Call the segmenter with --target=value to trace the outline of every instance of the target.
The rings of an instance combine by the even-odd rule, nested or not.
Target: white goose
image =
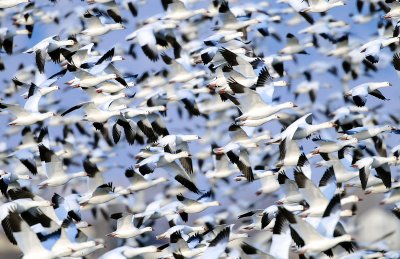
[[[345,93],[344,97],[348,97],[352,96],[352,98],[355,104],[360,107],[365,105],[367,96],[370,95],[382,100],[388,100],[378,89],[387,87],[391,87],[391,83],[387,82],[368,82],[370,83],[365,83],[357,86]]]
[[[174,154],[163,152],[155,154],[141,161],[135,165],[135,168],[139,168],[139,172],[143,175],[153,173],[156,168],[162,168],[167,171],[167,173],[177,181],[187,188],[191,191],[196,193],[200,192],[191,180],[190,176],[187,173],[175,160],[182,158],[188,157],[192,156],[186,151],[181,151],[181,152]]]
[[[0,109],[6,109],[8,110],[16,116],[16,119],[15,119],[8,124],[8,125],[13,126],[26,126],[34,124],[45,120],[58,115],[53,112],[48,112],[44,113],[36,112],[32,112],[18,105],[14,104],[10,104],[0,103]]]
[[[188,215],[186,214],[192,214],[201,212],[211,207],[220,206],[220,202],[216,201],[205,201],[208,200],[213,195],[211,191],[208,192],[202,195],[196,200],[191,199],[187,198],[182,195],[177,195],[177,199],[184,205],[179,208],[178,214],[179,213],[183,219],[186,223]]]
[[[79,87],[84,88],[88,88],[93,87],[108,80],[114,79],[118,78],[116,74],[104,74],[94,75],[90,73],[80,69],[74,73],[75,77],[71,80],[69,80],[66,84],[76,88]]]
[[[153,180],[148,180],[146,179],[132,168],[131,166],[130,168],[126,169],[125,174],[125,176],[129,179],[131,183],[127,188],[128,189],[132,192],[136,192],[148,189],[161,183],[168,181],[168,179],[164,177],[157,178]]]
[[[64,249],[61,251],[50,251],[44,248],[42,244],[35,233],[31,229],[28,224],[24,221],[16,211],[11,211],[9,215],[11,219],[12,224],[10,224],[10,229],[14,237],[16,242],[21,250],[23,254],[22,258],[26,259],[30,258],[35,259],[52,259],[58,257],[58,253],[62,254],[65,252]]]
[[[359,127],[348,130],[343,131],[344,135],[339,139],[346,140],[347,140],[351,138],[357,138],[360,142],[360,140],[364,140],[370,138],[372,138],[383,132],[396,130],[396,128],[390,125],[384,125],[380,126],[364,127]]]
[[[339,1],[331,2],[323,0],[308,0],[307,2],[309,3],[309,7],[302,10],[302,12],[317,12],[322,13],[320,12],[325,12],[335,7],[346,5],[347,4],[343,1]]]
[[[110,201],[122,195],[130,194],[130,191],[123,188],[117,188],[113,187],[112,183],[108,183],[98,186],[94,191],[94,192],[87,197],[83,197],[81,201],[80,202],[81,207],[84,207],[88,205],[93,205],[102,204]]]
[[[308,54],[305,50],[305,49],[313,46],[313,43],[309,42],[304,44],[300,44],[299,41],[293,34],[289,33],[286,36],[287,41],[287,45],[282,49],[278,52],[281,54],[290,54],[288,55],[297,54]]]
[[[121,115],[121,111],[117,109],[118,110],[111,110],[98,108],[93,102],[86,102],[74,106],[67,110],[62,113],[61,116],[65,116],[67,114],[73,111],[78,109],[83,108],[85,112],[85,114],[83,119],[87,121],[101,123],[108,121],[111,117]],[[112,103],[111,101],[110,104]]]
[[[115,237],[120,238],[130,238],[135,237],[144,233],[153,231],[152,227],[150,227],[138,228],[133,225],[134,215],[129,213],[124,214],[122,213],[116,213],[109,216],[113,219],[117,219],[117,229],[113,232],[106,235],[107,236]]]
[[[63,162],[52,150],[41,144],[40,143],[39,148],[40,159],[44,165],[45,169],[48,179],[38,184],[39,188],[41,189],[49,187],[53,187],[60,186],[65,184],[71,180],[80,177],[84,177],[88,175],[84,171],[71,174],[67,174],[64,170],[63,166]]]
[[[81,35],[82,34],[93,37],[94,36],[100,36],[105,34],[111,31],[118,30],[122,30],[126,27],[119,23],[107,24],[103,24],[98,17],[95,16],[88,12],[87,11],[84,15],[85,20],[87,24],[87,28],[85,30],[81,31]]]
[[[168,230],[161,234],[156,236],[157,241],[158,240],[167,239],[174,233],[178,231],[183,235],[188,235],[194,232],[202,231],[206,231],[208,229],[205,227],[199,226],[195,226],[181,225],[177,225],[168,229]]]
[[[206,9],[204,9],[188,10],[183,2],[179,0],[173,0],[168,4],[167,8],[167,12],[162,19],[167,20],[178,20],[176,21],[186,20],[197,15],[204,14],[208,13]]]
[[[288,221],[293,231],[297,234],[298,238],[294,238],[295,242],[300,248],[297,252],[300,254],[310,253],[311,254],[315,254],[326,251],[330,249],[343,242],[350,242],[353,240],[351,236],[347,234],[342,235],[337,237],[327,237],[322,235],[309,223],[305,221],[298,216],[291,213],[284,208],[280,207],[279,212],[282,217],[278,217],[280,221],[284,218]]]
[[[60,48],[66,46],[71,46],[75,44],[75,40],[63,40],[65,41],[60,40],[59,36],[52,36],[47,38],[46,38],[41,41],[34,46],[25,51],[24,53],[35,53],[36,57],[36,64],[40,73],[44,72],[46,58],[48,53],[52,60],[56,62],[60,62]]]
[[[0,8],[3,9],[4,9],[16,6],[23,3],[28,3],[31,1],[29,0],[4,0],[0,2]]]

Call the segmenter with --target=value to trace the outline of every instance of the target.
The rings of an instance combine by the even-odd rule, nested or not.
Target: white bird
[[[364,106],[367,100],[366,100],[368,95],[371,95],[379,99],[384,100],[388,100],[378,89],[387,87],[391,86],[391,83],[387,82],[371,82],[369,83],[365,83],[357,86],[345,93],[345,97],[349,97],[351,96],[355,104],[360,107],[360,106]]]
[[[153,231],[152,227],[150,227],[138,228],[133,225],[134,215],[129,213],[124,214],[122,213],[115,213],[110,216],[110,217],[117,220],[117,229],[113,232],[106,235],[107,236],[115,237],[120,238],[132,238],[147,232]]]

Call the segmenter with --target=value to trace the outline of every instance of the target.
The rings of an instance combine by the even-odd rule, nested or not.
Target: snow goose
[[[277,201],[275,203],[279,205],[283,205],[282,204],[286,205],[300,203],[303,199],[303,195],[299,192],[299,188],[296,182],[296,181],[289,179],[286,174],[285,171],[281,171],[278,175],[277,179],[281,189],[281,195]]]
[[[78,71],[74,72],[75,76],[74,78],[66,83],[67,84],[73,87],[89,88],[92,87],[96,86],[101,83],[108,80],[114,79],[118,78],[116,74],[105,74],[93,75],[90,73],[83,70],[76,70]]]
[[[141,175],[137,172],[131,167],[125,170],[125,176],[130,180],[131,184],[126,188],[133,192],[136,192],[148,189],[161,183],[168,181],[168,179],[163,177],[157,178],[153,180],[147,180]]]
[[[16,242],[9,227],[11,218],[10,213],[14,211],[15,212],[20,214],[25,212],[31,209],[32,208],[43,207],[47,207],[51,206],[51,202],[44,200],[19,199],[13,201],[5,203],[0,206],[0,219],[4,232],[11,243],[16,244]]]
[[[205,71],[202,70],[198,71],[188,71],[182,64],[175,60],[169,57],[166,53],[162,53],[161,56],[164,63],[168,64],[170,68],[169,79],[169,83],[173,84],[176,83],[184,83],[196,78],[200,77],[205,75]]]
[[[36,64],[40,73],[44,73],[45,63],[47,55],[48,54],[53,61],[56,62],[60,62],[61,51],[61,47],[67,46],[71,46],[75,44],[75,40],[66,40],[62,41],[59,36],[53,36],[46,38],[41,41],[34,46],[25,51],[24,53],[35,53],[36,59]]]
[[[99,18],[87,11],[84,15],[85,21],[87,25],[86,29],[80,32],[82,34],[93,37],[94,36],[100,36],[114,30],[122,30],[126,27],[119,23],[107,24],[103,24],[100,20]]]
[[[307,162],[308,164],[308,157],[303,153],[301,151],[298,145],[298,143],[294,140],[289,140],[285,138],[286,139],[282,140],[279,146],[279,155],[280,153],[278,160],[279,162],[275,166],[279,168],[283,167],[298,166],[304,166]]]
[[[50,187],[60,186],[65,184],[75,178],[88,176],[86,172],[79,172],[71,174],[67,174],[64,170],[62,161],[54,152],[54,151],[48,148],[42,144],[39,144],[39,150],[40,158],[42,162],[45,166],[45,170],[48,177],[48,179],[38,184],[39,188],[41,189],[45,188]]]
[[[312,152],[312,154],[322,154],[322,155],[338,151],[339,153],[339,157],[343,157],[343,153],[346,148],[354,148],[358,142],[357,138],[352,138],[348,140],[337,140],[339,141],[332,140],[322,139],[319,137],[317,137],[312,139],[312,140],[320,145],[319,147],[315,148]]]
[[[260,258],[270,259],[275,258],[267,253],[245,242],[242,242],[240,246],[241,248],[245,254],[250,256],[255,255],[262,257]]]
[[[391,8],[381,8],[387,13],[382,17],[385,19],[389,19],[387,20],[394,19],[399,19],[400,17],[400,6],[398,2],[393,0],[386,0],[385,3],[385,4],[382,3],[382,5],[388,4],[387,5]],[[387,10],[388,9],[390,10]]]
[[[389,157],[385,157],[373,156],[371,157],[366,157],[359,160],[354,163],[352,167],[359,169],[359,175],[360,179],[363,189],[365,189],[367,185],[370,172],[371,169],[375,169],[379,177],[387,188],[391,188],[392,182],[390,167],[390,165],[396,163],[397,159],[395,156]]]
[[[73,111],[78,109],[83,108],[85,112],[84,119],[83,117],[84,120],[96,123],[103,123],[109,120],[111,117],[121,115],[121,111],[119,110],[115,110],[101,109],[97,107],[94,103],[95,102],[86,102],[74,106],[65,111],[60,116],[64,116]]]
[[[117,221],[117,229],[113,232],[106,235],[107,236],[115,237],[120,238],[132,238],[147,232],[153,231],[154,230],[150,227],[140,228],[140,229],[134,226],[133,223],[134,218],[133,214],[127,213],[115,213],[110,216],[110,218],[118,220]]]
[[[205,231],[207,230],[207,228],[202,226],[195,226],[181,225],[177,225],[168,229],[168,230],[161,234],[157,236],[156,237],[157,240],[168,239],[174,233],[178,231],[183,235],[186,236],[194,232]]]
[[[387,82],[368,82],[370,83],[365,83],[357,86],[345,93],[344,97],[349,97],[351,96],[355,104],[360,107],[365,106],[367,96],[370,95],[382,100],[390,100],[383,96],[383,94],[378,89],[391,86],[391,83]]]
[[[31,1],[29,0],[3,0],[5,1],[1,1],[0,6],[1,9],[4,9],[16,6],[23,3],[28,3]]]
[[[51,199],[53,206],[54,209],[57,215],[60,219],[64,219],[64,220],[68,218],[72,221],[74,221],[77,228],[82,228],[88,227],[92,226],[88,223],[82,220],[80,211],[79,200],[81,196],[81,195],[74,193],[67,196],[62,197],[62,196],[56,193],[55,192]]]
[[[198,135],[168,135],[158,139],[155,145],[159,147],[163,147],[165,151],[171,153],[175,153],[178,151],[184,151],[189,152],[189,148],[188,143],[189,142],[201,139]],[[179,159],[183,167],[187,172],[189,174],[193,174],[193,170],[192,159],[189,157],[185,157]]]
[[[288,109],[292,108],[297,107],[293,102],[287,102],[279,104],[274,105],[265,103],[257,92],[250,89],[245,92],[245,95],[236,95],[232,98],[234,99],[234,104],[236,104],[243,114],[236,119],[240,121],[251,120],[257,120],[265,118],[270,116],[284,109]]]
[[[39,96],[44,96],[55,91],[60,89],[59,86],[55,85],[56,82],[62,77],[66,74],[67,70],[62,70],[54,74],[47,79],[43,81],[42,81],[38,84],[37,85],[32,82],[28,84],[22,82],[18,82],[17,84],[23,86],[27,85],[29,90],[21,95],[26,99],[30,97],[39,93],[41,95]],[[36,97],[36,100],[41,99],[38,97]],[[17,81],[17,79],[14,80]]]
[[[219,30],[236,31],[242,30],[246,31],[247,27],[261,23],[260,22],[260,21],[256,19],[251,19],[242,21],[238,20],[234,14],[232,12],[229,7],[228,1],[223,0],[225,1],[222,1],[218,9],[218,14],[220,21],[221,19],[222,25],[216,28]]]
[[[201,192],[199,190],[191,180],[190,177],[182,167],[178,164],[177,164],[175,160],[185,157],[190,157],[190,154],[186,151],[181,151],[181,152],[174,154],[164,152],[153,155],[141,161],[135,165],[135,168],[139,168],[139,172],[143,175],[153,173],[156,168],[162,168],[168,172],[173,178],[191,191],[197,193]]]
[[[227,151],[226,154],[231,162],[232,163],[236,165],[249,182],[253,181],[254,179],[253,171],[250,162],[248,150],[240,146],[237,148]],[[220,152],[222,151],[217,151]]]
[[[393,188],[385,197],[380,203],[381,205],[392,204],[396,204],[400,202],[400,188]]]
[[[307,1],[309,5],[310,6],[302,10],[302,12],[317,12],[322,13],[327,11],[335,7],[346,5],[347,4],[343,1],[340,1],[330,2],[323,0],[309,0],[311,1]]]
[[[344,135],[340,137],[342,140],[346,140],[352,138],[357,138],[359,141],[374,137],[381,133],[388,131],[392,131],[396,130],[396,128],[390,125],[381,125],[383,126],[363,127],[359,127],[348,130],[344,130],[343,132],[338,132],[340,133],[344,133]]]
[[[23,258],[35,258],[50,259],[58,257],[58,252],[63,253],[65,251],[50,251],[44,248],[42,244],[36,235],[31,229],[28,224],[24,221],[16,211],[12,211],[9,215],[10,215],[10,222],[8,226],[14,237],[18,246],[23,252]]]
[[[183,2],[179,0],[174,0],[170,2],[169,2],[167,6],[167,12],[162,19],[169,20],[178,20],[176,21],[186,20],[197,15],[207,14],[207,9],[188,10]]]
[[[302,215],[314,217],[312,216],[321,216],[324,212],[329,202],[329,200],[325,197],[320,188],[316,187],[312,181],[305,176],[301,169],[296,169],[295,172],[294,177],[300,192],[309,205],[309,209],[302,213]]]
[[[283,217],[277,217],[277,222],[279,218],[280,224],[285,224],[281,221],[287,220],[290,226],[290,231],[294,241],[299,248],[298,253],[301,254],[309,253],[310,254],[317,254],[321,252],[325,252],[329,254],[332,254],[331,248],[335,247],[335,246],[344,242],[352,242],[352,237],[347,234],[336,237],[326,237],[322,235],[309,223],[305,221],[298,216],[291,213],[284,208],[280,207],[279,209],[279,213]]]
[[[126,258],[132,258],[136,256],[142,256],[148,254],[156,253],[160,251],[158,248],[158,247],[151,245],[143,247],[130,247],[124,250],[122,253],[125,257]]]
[[[185,222],[188,220],[188,214],[192,214],[201,212],[208,208],[221,205],[220,202],[216,201],[206,201],[209,200],[214,194],[210,191],[209,191],[200,196],[197,200],[190,199],[185,197],[182,195],[177,195],[177,198],[183,205],[179,210],[178,212],[182,218]]]
[[[36,112],[32,112],[25,109],[18,105],[14,104],[10,104],[0,103],[0,109],[6,109],[8,110],[16,116],[16,119],[15,119],[8,124],[11,126],[26,126],[41,122],[47,119],[52,117],[57,116],[54,112],[48,112],[44,113]],[[26,103],[30,104],[30,101]]]
[[[29,31],[25,29],[21,29],[13,31],[12,32],[9,28],[3,27],[4,28],[0,28],[0,47],[4,49],[5,52],[9,55],[10,55],[13,53],[14,37],[17,35],[29,35],[30,33]]]
[[[93,205],[105,203],[117,198],[118,197],[122,195],[130,194],[130,190],[124,190],[120,188],[116,189],[111,182],[109,183],[103,184],[97,187],[94,191],[90,196],[91,197],[83,197],[81,201],[80,200],[80,205],[83,207],[89,205]]]
[[[358,177],[359,173],[356,171],[351,171],[346,169],[346,168],[341,161],[344,161],[345,165],[351,163],[351,161],[347,160],[346,155],[345,158],[340,160],[336,157],[330,156],[330,160],[317,163],[316,165],[317,167],[322,166],[328,167],[324,174],[328,177],[328,175],[334,175],[338,183],[342,183],[347,182],[354,178]]]
[[[205,173],[206,178],[211,179],[223,179],[228,177],[238,171],[235,169],[233,169],[229,167],[228,159],[225,155],[221,154],[216,154],[213,158],[213,162],[214,166],[213,170],[210,170]]]
[[[136,40],[140,46],[143,52],[150,60],[154,62],[159,59],[158,53],[159,53],[157,45],[157,40],[160,39],[164,30],[173,29],[177,27],[178,25],[176,21],[158,21],[158,22],[146,24],[140,28],[128,35],[125,39],[128,41],[132,40]]]
[[[291,54],[289,55],[296,54],[309,54],[304,50],[309,47],[313,47],[313,43],[309,42],[310,43],[300,44],[299,41],[293,34],[289,33],[286,36],[287,41],[287,45],[282,49],[278,52],[281,54]]]

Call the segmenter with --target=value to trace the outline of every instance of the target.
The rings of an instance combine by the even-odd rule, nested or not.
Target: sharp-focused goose
[[[347,140],[351,138],[357,138],[360,142],[360,140],[364,140],[370,138],[372,138],[383,132],[396,130],[396,128],[390,125],[383,125],[383,126],[363,127],[359,127],[348,130],[343,131],[344,135],[340,138],[343,140]]]
[[[127,213],[126,214],[120,213],[116,213],[109,216],[113,219],[117,219],[117,229],[113,232],[106,235],[107,236],[115,237],[120,238],[132,238],[147,232],[153,231],[154,230],[150,227],[138,228],[133,225],[133,222],[134,218],[133,214]]]
[[[365,106],[367,96],[370,95],[382,100],[390,100],[383,96],[383,95],[378,89],[391,86],[391,83],[387,82],[372,82],[368,83],[365,83],[357,86],[345,93],[345,97],[349,97],[352,96],[352,98],[355,104],[360,107],[361,106]]]

